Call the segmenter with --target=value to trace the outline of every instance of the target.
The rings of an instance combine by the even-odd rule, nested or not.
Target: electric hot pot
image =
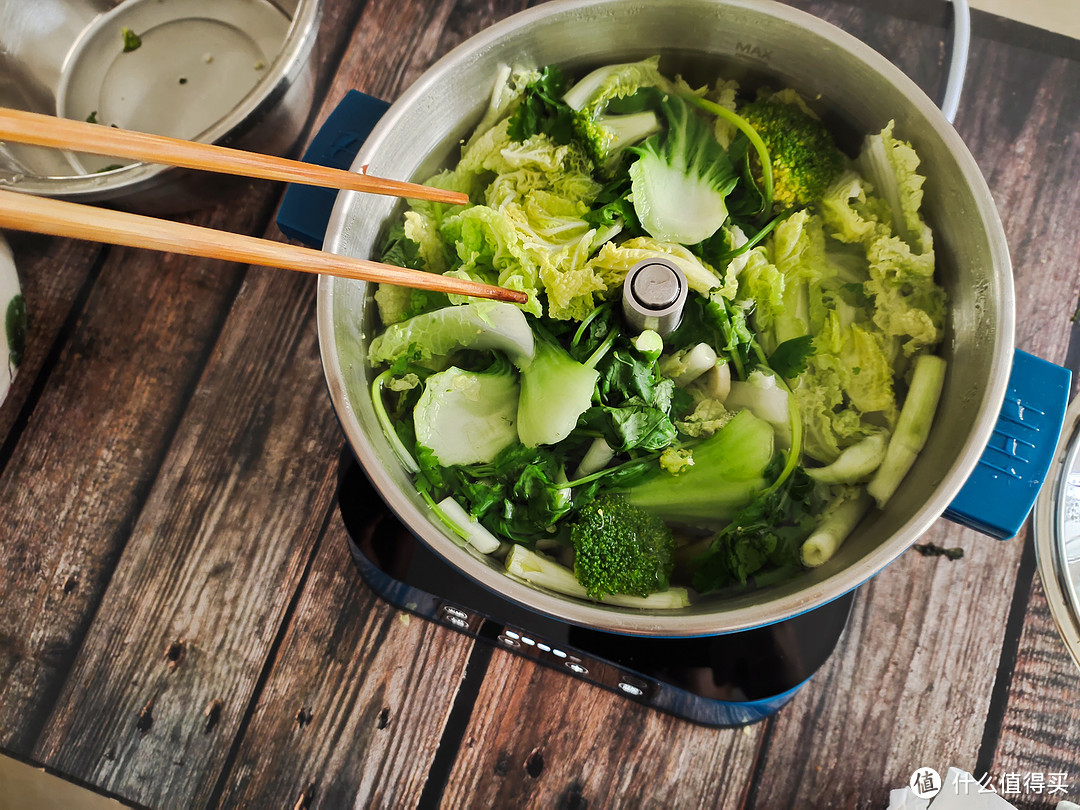
[[[897,68],[866,45],[821,20],[791,8],[759,0],[557,0],[519,13],[469,39],[435,64],[391,106],[374,111],[378,121],[351,164],[375,175],[421,181],[457,158],[461,144],[485,110],[498,64],[561,65],[573,74],[601,64],[661,55],[662,70],[700,84],[722,75],[739,79],[746,88],[762,83],[795,88],[812,102],[851,154],[865,136],[895,119],[898,134],[915,145],[927,176],[923,212],[934,230],[939,279],[949,295],[950,311],[942,352],[948,361],[948,373],[932,433],[916,464],[885,509],[872,511],[828,563],[779,585],[730,596],[704,596],[683,610],[651,612],[584,602],[530,586],[507,575],[499,563],[459,545],[424,505],[380,429],[369,398],[372,371],[365,360],[365,346],[378,329],[372,284],[324,277],[318,287],[318,329],[326,383],[349,446],[385,502],[414,535],[454,569],[508,601],[572,625],[618,634],[684,638],[732,633],[787,620],[846,595],[897,558],[942,515],[1003,539],[1016,534],[1030,509],[1053,454],[1068,393],[1069,372],[1014,350],[1014,290],[1008,248],[992,197],[970,152],[931,100]],[[343,191],[334,203],[323,244],[326,251],[376,259],[383,230],[401,201]]]

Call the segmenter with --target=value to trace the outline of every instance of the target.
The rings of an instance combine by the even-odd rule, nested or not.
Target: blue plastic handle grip
[[[348,170],[360,148],[389,106],[386,101],[352,90],[345,96],[320,128],[302,158],[304,162]],[[276,220],[278,227],[286,236],[312,247],[321,247],[338,191],[333,189],[312,186],[291,184],[286,189]]]
[[[1071,382],[1071,371],[1017,350],[1014,357],[1005,399],[991,438],[976,467],[957,496],[944,513],[947,518],[999,539],[1009,539],[1017,534],[1028,516],[1052,463],[1067,409]]]

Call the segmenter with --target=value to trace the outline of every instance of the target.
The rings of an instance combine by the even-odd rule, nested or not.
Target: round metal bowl
[[[69,0],[0,0],[0,105],[273,154],[284,154],[294,145],[308,117],[313,102],[315,45],[322,0]],[[240,183],[219,176],[154,165],[13,144],[0,144],[0,186],[33,194],[89,202],[107,201],[117,206],[149,212],[178,211],[205,205]],[[142,37],[138,48],[123,39],[125,28]]]
[[[678,0],[661,4],[644,0],[570,0],[546,4],[516,15],[470,39],[435,64],[389,109],[353,164],[381,176],[421,179],[455,159],[459,144],[482,114],[498,63],[560,64],[572,70],[659,53],[663,70],[701,82],[723,74],[752,85],[792,86],[812,101],[849,150],[894,118],[898,134],[915,144],[927,175],[923,212],[934,229],[940,279],[951,301],[943,352],[950,366],[932,435],[917,462],[885,510],[871,513],[829,562],[786,583],[732,597],[705,596],[689,607],[675,612],[645,612],[583,602],[529,586],[506,575],[499,564],[459,546],[430,515],[379,429],[369,398],[370,369],[365,361],[365,344],[379,327],[369,284],[322,278],[318,298],[319,335],[325,373],[332,399],[352,449],[380,493],[411,530],[444,559],[486,587],[518,603],[573,624],[628,634],[691,636],[732,632],[780,621],[831,601],[868,580],[908,548],[946,508],[974,467],[991,434],[1004,395],[1013,351],[1014,309],[1011,268],[1004,235],[988,188],[967,148],[933,103],[898,69],[867,46],[825,22],[789,7],[756,0]],[[369,258],[396,204],[381,197],[340,194],[326,238],[326,250]]]

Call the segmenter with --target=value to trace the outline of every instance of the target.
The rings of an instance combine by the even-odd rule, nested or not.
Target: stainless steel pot
[[[81,120],[100,110],[101,123],[274,154],[287,152],[297,140],[311,110],[314,90],[314,55],[322,0],[34,0],[0,0],[0,105]],[[149,212],[179,211],[202,206],[242,184],[223,176],[139,163],[108,169],[121,161],[15,144],[0,144],[0,186],[39,195],[89,202],[107,201],[117,206]],[[127,26],[144,36],[142,47],[124,54],[120,32]]]
[[[664,70],[704,82],[720,75],[796,88],[825,111],[827,121],[851,147],[895,118],[898,133],[914,143],[926,170],[924,213],[934,229],[940,279],[950,296],[951,312],[942,349],[950,367],[933,432],[917,463],[886,510],[871,514],[827,564],[778,586],[730,598],[707,597],[678,612],[644,612],[586,603],[534,588],[508,577],[497,563],[459,546],[430,515],[379,429],[369,398],[370,372],[363,347],[378,327],[370,287],[362,283],[323,278],[318,289],[319,340],[330,394],[351,447],[384,498],[407,525],[439,555],[484,586],[520,604],[574,624],[622,633],[679,636],[718,634],[774,623],[821,605],[857,587],[900,555],[942,514],[974,468],[992,432],[1004,396],[1013,355],[1014,307],[1011,268],[1005,239],[989,190],[965,145],[932,102],[903,73],[870,48],[832,26],[800,11],[760,0],[558,0],[513,16],[464,43],[434,65],[389,109],[353,163],[381,176],[423,178],[454,159],[460,142],[482,114],[498,63],[561,64],[572,70],[660,53]],[[327,251],[370,258],[395,204],[383,197],[340,194],[325,239]]]

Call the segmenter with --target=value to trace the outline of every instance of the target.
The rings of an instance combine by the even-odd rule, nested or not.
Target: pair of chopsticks
[[[166,220],[9,191],[0,191],[0,227],[107,243],[341,277],[525,304],[526,294],[487,284],[328,253],[320,250]],[[198,170],[455,204],[467,203],[465,194],[316,165],[294,160],[0,107],[0,141],[37,145]]]

